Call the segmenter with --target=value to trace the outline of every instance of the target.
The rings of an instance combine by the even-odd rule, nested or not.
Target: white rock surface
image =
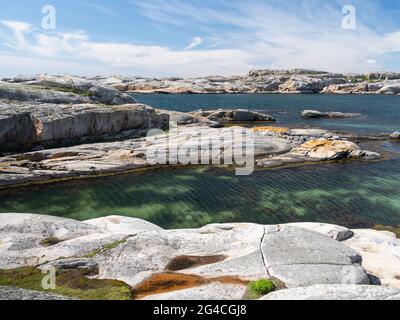
[[[118,216],[110,216],[94,219],[83,221],[88,224],[105,230],[110,233],[115,233],[127,235],[135,235],[138,233],[145,231],[159,231],[163,230],[163,229],[149,222],[145,221],[141,219],[128,217]]]
[[[285,225],[289,226],[293,226],[310,230],[320,233],[338,241],[342,241],[347,240],[354,236],[354,232],[352,231],[347,228],[330,224],[318,223],[310,223],[304,222],[306,223],[290,223]]]
[[[262,300],[393,300],[400,300],[400,290],[396,289],[377,286],[344,285],[317,285],[304,288],[296,288],[283,290],[271,293],[260,299]]]
[[[382,284],[382,285],[400,288],[400,239],[396,238],[395,234],[386,231],[366,230],[353,230],[355,234],[354,237],[344,242],[348,246],[360,252],[363,258],[363,265],[367,272],[379,278]]]

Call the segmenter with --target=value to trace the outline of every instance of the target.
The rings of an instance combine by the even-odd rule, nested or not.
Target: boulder
[[[287,226],[283,226],[276,232],[266,233],[261,244],[261,249],[263,253],[264,261],[270,275],[282,281],[288,288],[308,286],[316,284],[369,284],[370,280],[361,266],[362,258],[357,252],[338,242],[316,232],[300,228]]]
[[[400,239],[397,239],[395,234],[386,231],[366,230],[354,230],[354,237],[345,241],[344,244],[357,251],[360,253],[363,259],[363,265],[368,273],[378,278],[381,284],[385,286],[395,287],[400,289]]]
[[[244,110],[209,110],[205,111],[198,111],[191,114],[201,116],[213,121],[228,122],[242,122],[265,121],[276,121],[272,117],[262,113],[252,111]]]
[[[396,289],[377,286],[343,285],[316,285],[304,288],[292,288],[271,293],[260,299],[262,300],[400,300],[400,290]]]
[[[304,118],[309,118],[313,119],[318,118],[328,118],[332,119],[341,118],[347,118],[358,117],[362,115],[358,113],[352,113],[332,112],[323,112],[312,110],[306,110],[302,112],[301,116]]]
[[[398,131],[394,132],[390,135],[391,140],[392,139],[400,139],[400,132]]]

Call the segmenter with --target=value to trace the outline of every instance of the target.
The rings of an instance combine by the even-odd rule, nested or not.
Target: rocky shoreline
[[[125,300],[129,299],[208,300],[220,299],[235,300],[254,298],[254,293],[249,292],[252,282],[266,281],[275,292],[256,296],[262,299],[400,299],[400,242],[393,233],[373,230],[351,230],[337,226],[315,223],[279,225],[261,225],[245,223],[216,224],[189,230],[165,230],[141,219],[113,216],[83,222],[37,214],[0,213],[0,299],[100,299]],[[357,144],[357,139],[399,139],[398,131],[389,136],[365,137],[319,129],[278,127],[271,116],[250,110],[212,110],[187,113],[157,109],[138,103],[123,90],[131,91],[120,86],[126,79],[89,79],[67,76],[40,76],[5,79],[0,84],[0,188],[4,188],[121,173],[137,170],[149,170],[163,166],[200,165],[200,150],[211,150],[207,160],[220,160],[218,164],[229,163],[226,151],[241,151],[243,141],[228,140],[236,131],[244,131],[254,139],[252,164],[256,169],[281,167],[291,165],[350,160],[377,161],[383,157],[375,152],[364,150]],[[227,89],[233,79],[207,78],[196,93],[210,93],[252,92],[261,83],[285,92],[323,92],[326,83],[340,85],[342,76],[308,71],[272,72],[267,70],[249,73],[252,83],[247,89]],[[57,273],[57,288],[54,292],[41,288],[42,272],[53,268]],[[172,157],[171,145],[187,147],[196,152],[193,164],[184,157]],[[322,113],[307,109],[302,116],[337,118],[359,116],[354,114]],[[398,74],[369,76],[385,84],[397,83]],[[148,155],[163,149],[166,163],[154,161]],[[216,137],[226,142],[216,148],[212,143]],[[148,92],[160,90],[157,80],[154,87],[145,87]],[[169,79],[169,87],[185,80]],[[269,80],[282,78],[279,83],[270,84]],[[158,130],[148,138],[144,136],[153,130]],[[214,89],[205,89],[211,81]],[[222,82],[225,89],[216,89]],[[238,78],[240,85],[245,80]]]
[[[162,94],[224,94],[273,93],[314,94],[375,94],[400,95],[400,73],[379,72],[364,74],[341,74],[310,70],[299,69],[289,70],[251,70],[247,75],[227,77],[215,76],[199,78],[161,78],[123,77],[119,76],[94,78],[104,83],[110,85],[119,90],[125,92],[151,94],[157,93]]]
[[[67,219],[36,214],[11,214],[0,214],[0,299],[14,298],[19,299],[59,299],[62,292],[66,298],[89,298],[88,294],[104,294],[101,288],[111,286],[115,292],[124,292],[114,298],[162,300],[246,299],[249,281],[271,279],[280,284],[275,291],[261,298],[267,300],[298,299],[400,299],[400,283],[398,271],[400,266],[400,240],[391,232],[371,230],[351,230],[338,226],[316,223],[301,223],[282,225],[261,225],[244,223],[212,224],[199,229],[177,230],[166,230],[140,219],[112,216],[81,222]],[[53,291],[46,291],[28,281],[53,266],[61,280],[67,274],[89,282],[86,287],[76,288],[70,283],[59,280],[59,288]],[[99,292],[89,291],[95,284]],[[103,298],[113,298],[106,294]]]
[[[115,173],[164,166],[176,166],[200,163],[200,151],[194,163],[179,159],[162,163],[152,163],[147,156],[154,149],[167,150],[169,145],[189,146],[196,145],[198,149],[212,149],[211,143],[215,137],[223,139],[231,135],[237,130],[246,130],[239,125],[246,123],[256,127],[251,129],[254,136],[254,166],[260,168],[273,168],[286,165],[351,159],[366,160],[375,160],[382,157],[377,153],[363,150],[354,142],[361,137],[315,129],[299,129],[269,126],[276,120],[267,114],[246,110],[211,110],[186,113],[156,109],[136,102],[132,97],[98,80],[92,80],[68,76],[56,76],[41,75],[34,77],[20,77],[0,82],[0,154],[0,187],[6,187]],[[229,141],[213,152],[213,157],[219,158],[220,164],[225,163],[225,150],[237,151],[237,142]],[[304,111],[308,114],[331,117],[346,117],[355,115],[332,113],[320,113],[316,111]],[[149,130],[168,130],[151,139],[143,138]]]

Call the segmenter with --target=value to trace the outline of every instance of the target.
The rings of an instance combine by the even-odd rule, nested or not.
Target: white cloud
[[[202,45],[203,39],[200,37],[194,37],[191,42],[186,48],[185,50],[190,50],[200,45],[201,43]]]
[[[146,17],[173,28],[196,28],[196,32],[203,32],[205,37],[194,37],[189,45],[183,50],[175,50],[167,46],[95,41],[84,31],[46,33],[24,22],[12,21],[2,21],[1,25],[8,28],[12,35],[6,42],[18,55],[34,57],[38,61],[63,61],[75,64],[71,72],[80,73],[89,69],[79,67],[87,63],[94,67],[89,70],[109,70],[114,73],[149,76],[199,76],[217,74],[223,75],[242,74],[247,72],[250,65],[254,68],[310,68],[338,72],[361,72],[385,69],[385,58],[389,61],[400,52],[400,31],[395,30],[383,32],[369,27],[359,18],[357,30],[342,30],[341,25],[341,10],[318,1],[299,2],[295,5],[276,0],[264,1],[251,0],[235,1],[217,1],[224,6],[223,10],[212,6],[201,5],[195,0],[191,2],[176,0],[150,0],[138,1],[136,5]],[[36,72],[48,72],[49,66],[44,62],[26,68],[37,68]],[[202,50],[194,50],[202,45]]]
[[[60,65],[66,60],[70,64],[75,62],[75,67],[69,71],[76,74],[82,72],[78,66],[88,62],[93,65],[98,65],[100,69],[112,70],[116,73],[150,76],[160,75],[169,76],[173,75],[184,76],[219,74],[234,73],[242,73],[247,71],[246,66],[252,57],[248,53],[235,49],[227,49],[196,51],[192,50],[176,51],[164,46],[150,46],[113,42],[94,42],[84,31],[79,31],[67,33],[44,33],[37,29],[31,32],[35,28],[31,27],[21,28],[13,46],[17,51],[36,55],[37,61],[41,61],[45,58],[54,59],[51,61],[59,61]],[[36,73],[49,72],[47,63],[36,64]],[[194,48],[202,42],[194,38],[190,48]],[[19,25],[16,21],[12,26]],[[33,69],[31,65],[26,68]]]

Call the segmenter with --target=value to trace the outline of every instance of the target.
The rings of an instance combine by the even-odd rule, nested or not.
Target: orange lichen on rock
[[[350,153],[354,151],[359,150],[359,147],[354,143],[349,141],[335,140],[321,139],[316,140],[312,140],[308,141],[294,149],[292,152],[298,154],[307,155],[314,158],[330,158],[334,157],[339,154],[346,153]]]
[[[270,132],[279,133],[283,134],[288,132],[289,130],[289,128],[282,127],[266,126],[258,126],[253,128],[253,131],[257,133],[258,132]]]

